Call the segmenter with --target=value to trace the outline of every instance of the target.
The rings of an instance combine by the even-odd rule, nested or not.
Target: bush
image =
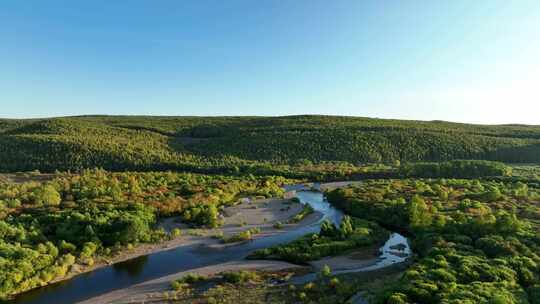
[[[244,231],[240,232],[229,237],[223,237],[222,240],[223,243],[232,243],[246,241],[252,240],[253,236],[261,232],[262,231],[258,228],[251,228],[251,229]]]
[[[249,281],[253,281],[258,279],[259,277],[257,273],[253,271],[239,271],[237,272],[226,272],[222,274],[223,279],[227,282],[229,283],[236,284],[240,284],[245,283]]]
[[[334,278],[330,279],[329,283],[328,283],[330,288],[337,288],[340,282],[338,278]]]
[[[171,237],[176,238],[180,236],[181,236],[181,230],[179,228],[175,228],[173,229],[172,229],[171,233]]]
[[[301,221],[309,215],[313,213],[314,211],[314,210],[310,205],[306,204],[307,205],[304,205],[302,210],[291,219],[290,218],[289,223],[297,223]]]
[[[207,280],[207,278],[206,276],[195,273],[189,273],[177,280],[178,282],[192,284]]]

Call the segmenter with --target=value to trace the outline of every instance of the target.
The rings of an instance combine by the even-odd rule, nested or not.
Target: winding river
[[[254,250],[265,248],[292,241],[306,234],[318,231],[323,220],[328,219],[336,224],[340,223],[343,214],[328,203],[321,192],[311,191],[302,185],[291,185],[284,188],[288,191],[294,191],[302,203],[311,205],[315,210],[323,214],[322,218],[316,223],[289,230],[273,235],[256,239],[250,242],[214,250],[198,250],[201,244],[192,244],[178,247],[170,250],[158,252],[109,266],[97,269],[91,272],[79,275],[71,279],[35,289],[17,296],[11,303],[51,304],[76,303],[111,291],[124,288],[150,280],[179,272],[197,268],[219,264],[245,257]],[[405,260],[410,255],[409,242],[402,236],[394,232],[381,250],[381,256],[375,264],[357,269],[347,270],[347,272],[369,271],[382,268]],[[393,249],[395,244],[404,244],[405,248],[398,253]],[[295,279],[299,281],[312,280],[311,274]],[[320,185],[315,184],[314,189],[320,189]]]

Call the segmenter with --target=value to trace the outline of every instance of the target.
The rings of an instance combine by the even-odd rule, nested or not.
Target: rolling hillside
[[[82,116],[63,118],[19,120],[0,120],[0,171],[22,171],[38,169],[42,171],[71,170],[92,167],[101,167],[111,170],[185,170],[205,172],[231,170],[238,167],[255,166],[262,164],[299,164],[329,162],[347,162],[353,164],[388,162],[438,161],[456,159],[481,159],[523,163],[540,161],[540,126],[510,125],[490,126],[437,122],[407,121],[349,117],[327,116],[246,117],[149,117],[127,116]]]

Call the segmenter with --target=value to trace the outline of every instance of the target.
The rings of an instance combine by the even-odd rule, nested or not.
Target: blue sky
[[[368,1],[268,0],[186,1],[82,1],[8,0],[2,2],[0,13],[0,117],[44,117],[64,115],[91,114],[204,115],[264,115],[325,114],[430,120],[434,119],[481,123],[540,123],[540,0],[505,1],[499,0]]]

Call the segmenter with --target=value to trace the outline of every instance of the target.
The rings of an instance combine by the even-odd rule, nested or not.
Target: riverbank
[[[275,228],[274,223],[284,221],[292,218],[302,210],[304,205],[287,200],[269,199],[251,203],[245,202],[226,211],[229,216],[225,218],[223,228],[212,230],[224,232],[225,236],[254,227],[259,227],[262,231],[254,236],[254,240],[313,225],[321,220],[323,213],[315,211],[297,223],[283,224],[281,228]],[[182,271],[111,292],[80,302],[86,304],[119,303],[148,303],[150,299],[152,303],[158,303],[165,291],[170,291],[170,282],[180,278],[188,273],[196,273],[208,276],[216,275],[222,272],[244,270],[277,271],[289,269],[309,269],[303,266],[281,261],[263,260],[251,260],[239,259],[224,263],[191,269],[187,271]],[[217,253],[228,247],[233,247],[243,242],[225,244],[213,237],[207,237],[194,242],[185,242],[179,246],[198,245],[194,252],[203,255]],[[241,227],[237,226],[239,218],[249,217],[249,221]],[[252,205],[261,206],[256,208]]]
[[[260,233],[256,234],[254,238],[257,239],[309,226],[320,221],[324,214],[332,214],[331,219],[335,221],[331,207],[321,205],[328,205],[327,202],[315,207],[309,199],[303,201],[320,210],[310,214],[296,224],[283,224],[281,228],[276,228],[275,223],[286,223],[303,209],[304,204],[294,203],[289,200],[264,200],[252,202],[245,200],[240,204],[226,209],[223,213],[225,216],[223,225],[220,230],[225,236],[255,227],[261,229]],[[229,262],[182,271],[138,284],[122,289],[115,290],[81,302],[85,304],[112,303],[159,303],[164,293],[170,291],[170,282],[179,278],[188,273],[196,273],[211,276],[225,271],[254,270],[279,271],[279,270],[301,268],[307,272],[316,271],[318,267],[306,267],[282,261],[268,260],[246,260],[242,259]],[[203,242],[199,242],[194,252],[202,255],[219,254],[222,249],[229,247],[233,247],[238,243],[224,244],[212,238],[206,238]],[[368,248],[369,253],[364,253],[363,256],[370,256],[369,260],[362,262],[368,264],[376,260],[376,248]],[[333,187],[346,186],[349,182],[322,184],[322,186]],[[295,197],[296,192],[292,191],[287,197]],[[302,187],[294,190],[308,190],[308,187]],[[168,223],[167,228],[173,229],[172,223]],[[191,243],[184,243],[185,247]],[[313,195],[308,192],[308,196]]]
[[[201,228],[195,229],[190,229],[177,218],[165,218],[157,225],[168,232],[176,228],[181,229],[182,234],[176,238],[156,243],[146,243],[140,244],[131,249],[123,250],[112,257],[106,257],[96,258],[95,263],[89,267],[78,264],[73,265],[68,273],[64,277],[53,280],[47,285],[69,280],[79,275],[97,270],[101,268],[152,254],[185,246],[196,246],[198,251],[204,254],[227,247],[234,246],[242,242],[223,244],[218,238],[230,236],[249,229],[256,228],[261,232],[253,235],[252,239],[256,239],[282,233],[286,231],[310,225],[320,220],[323,215],[319,212],[314,212],[298,223],[286,224],[280,224],[280,228],[275,227],[276,222],[285,223],[301,212],[304,206],[289,199],[273,199],[243,200],[237,205],[225,208],[223,212],[223,224],[220,228],[210,229]]]
[[[171,282],[184,276],[189,273],[195,273],[209,277],[211,277],[223,272],[231,272],[245,270],[253,270],[269,272],[275,272],[285,270],[303,269],[306,267],[280,261],[258,260],[236,260],[225,263],[198,268],[180,272],[153,280],[108,293],[78,303],[81,304],[99,304],[110,303],[119,304],[152,303],[170,303],[164,297],[164,293],[171,291]]]
[[[274,273],[281,271],[288,271],[295,272],[300,277],[312,275],[315,281],[316,275],[324,265],[330,265],[331,269],[337,272],[373,266],[381,258],[377,257],[378,249],[375,245],[350,252],[346,254],[327,258],[312,262],[307,267],[282,261],[270,260],[234,260],[229,262],[192,269],[154,279],[122,289],[103,294],[93,298],[78,303],[81,304],[102,304],[109,303],[120,304],[169,303],[169,296],[174,295],[175,291],[171,287],[171,282],[191,273],[196,273],[210,278],[214,278],[224,272],[232,272],[245,270]],[[342,274],[336,274],[342,279],[354,279],[367,287],[382,284],[388,280],[386,276],[403,272],[406,263],[397,263],[387,267],[363,272],[353,272]],[[291,281],[275,285],[271,284],[265,286],[277,288],[287,293],[289,284],[296,284],[293,276]],[[354,303],[363,303],[368,294],[360,293],[354,297]]]
[[[348,252],[346,254],[324,258],[320,260],[311,262],[309,266],[301,266],[282,261],[268,260],[234,260],[230,262],[190,269],[189,271],[182,271],[138,284],[122,289],[117,290],[86,300],[80,303],[87,304],[110,303],[167,303],[168,296],[175,294],[170,285],[171,282],[180,278],[188,273],[195,273],[211,277],[223,272],[245,270],[272,271],[276,271],[288,269],[303,269],[302,273],[299,277],[315,275],[326,265],[330,265],[331,269],[339,273],[340,271],[352,272],[365,267],[372,268],[375,273],[379,270],[377,264],[385,264],[382,260],[388,259],[383,250],[390,246],[389,240],[382,248],[380,244],[359,249]],[[208,254],[210,250],[214,250],[213,246],[201,246],[204,250],[203,254]],[[315,194],[303,192],[303,199],[306,199],[305,195],[311,196]],[[340,182],[338,185],[333,184],[328,187],[346,185]],[[295,283],[293,278],[290,283]],[[217,245],[221,247],[224,245]]]
[[[305,205],[296,205],[284,200],[273,200],[252,202],[245,200],[234,209],[229,209],[230,213],[222,211],[224,224],[221,231],[215,230],[193,230],[174,240],[182,243],[178,247],[167,246],[163,242],[161,248],[150,248],[150,253],[123,263],[116,263],[63,282],[37,289],[17,297],[13,303],[37,304],[52,303],[77,303],[98,297],[164,277],[189,272],[199,268],[210,267],[237,260],[239,264],[250,263],[242,260],[253,251],[293,241],[304,235],[318,231],[323,218],[339,226],[343,214],[330,205],[319,191],[291,191],[287,197],[297,200],[312,207],[314,211],[296,224],[273,225],[272,221],[280,221],[297,213]],[[232,234],[250,229],[253,225],[258,227],[252,240],[234,244],[224,244],[217,238],[211,237],[217,233]],[[168,230],[181,227],[181,223],[169,218],[162,227]],[[252,218],[258,218],[258,221],[251,222]],[[250,221],[245,221],[244,217],[249,217]],[[271,218],[263,214],[275,216]],[[274,261],[268,261],[264,263],[274,263]],[[184,227],[183,232],[189,231]]]

